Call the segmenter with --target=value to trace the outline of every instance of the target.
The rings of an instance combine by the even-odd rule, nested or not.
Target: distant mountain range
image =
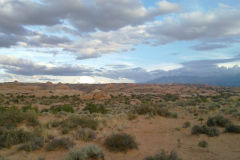
[[[147,83],[158,83],[162,84],[171,83],[176,83],[193,84],[203,84],[219,86],[227,86],[236,87],[240,87],[240,75],[235,75],[229,76],[229,75],[227,76],[210,76],[206,77],[190,76],[170,76],[162,77],[146,82]]]

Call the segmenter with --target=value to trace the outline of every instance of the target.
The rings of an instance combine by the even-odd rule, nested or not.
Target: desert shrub
[[[201,148],[205,148],[209,145],[208,144],[207,142],[203,140],[204,141],[200,141],[198,144],[198,146],[203,147]]]
[[[38,119],[38,115],[34,112],[33,111],[23,112],[17,108],[16,107],[12,107],[7,109],[3,112],[0,112],[0,126],[3,126],[9,129],[11,128],[15,128],[17,125],[18,124],[22,123],[22,122],[26,121],[28,125],[30,125],[35,126],[39,124]]]
[[[96,138],[96,134],[92,129],[86,128],[82,128],[78,130],[77,130],[75,134],[76,139],[79,139],[85,141],[90,141]]]
[[[0,155],[0,160],[8,160],[8,159]]]
[[[83,128],[90,128],[94,130],[96,130],[99,124],[99,122],[98,121],[93,119],[94,118],[86,117],[74,116],[70,116],[68,119],[64,120],[61,122],[61,126],[64,127],[71,129],[77,128],[79,126]]]
[[[50,121],[46,124],[48,128],[55,128],[60,126],[61,124],[61,122],[56,120],[52,120],[54,121]]]
[[[28,152],[36,150],[42,148],[44,144],[44,140],[43,137],[37,137],[35,138],[29,142],[26,143],[22,145],[17,149],[19,150],[23,150]]]
[[[59,112],[65,112],[74,113],[74,110],[72,106],[68,104],[64,104],[64,105],[51,106],[50,109],[50,111],[54,114],[55,114]]]
[[[53,151],[59,149],[68,149],[74,146],[75,145],[73,141],[68,138],[59,138],[57,139],[53,139],[46,147],[47,151]]]
[[[2,128],[0,131],[0,148],[11,147],[13,145],[24,143],[30,141],[33,137],[34,136],[31,132],[25,131],[22,129],[12,129],[10,130]]]
[[[38,107],[32,107],[31,105],[27,105],[25,106],[24,106],[21,108],[23,112],[31,111],[35,111],[37,114],[39,112]]]
[[[144,114],[153,115],[157,115],[165,117],[177,118],[178,117],[177,113],[172,113],[168,111],[168,109],[161,106],[155,106],[151,104],[145,103],[143,104],[142,104],[138,106],[135,107],[133,112],[138,114],[141,115],[146,115]]]
[[[104,141],[104,145],[111,151],[116,152],[126,152],[131,149],[136,149],[138,148],[134,138],[130,135],[125,133],[119,133],[117,134],[113,134],[106,138],[105,143]]]
[[[183,128],[187,128],[191,126],[191,123],[188,121],[183,124]]]
[[[240,102],[239,102],[237,103],[236,103],[235,107],[240,107]]]
[[[177,113],[173,113],[169,112],[167,108],[157,108],[156,110],[158,115],[161,116],[166,117],[177,118],[178,117]]]
[[[75,148],[73,150],[72,148],[64,159],[65,160],[88,160],[88,159],[87,155],[83,153],[79,150]]]
[[[220,108],[221,106],[219,104],[215,103],[211,103],[208,105],[208,109],[211,110],[215,110]]]
[[[173,151],[168,154],[164,151],[159,152],[161,153],[157,153],[157,154],[153,156],[145,157],[144,160],[181,160],[176,152]]]
[[[69,128],[65,127],[63,127],[61,131],[63,135],[64,134],[68,134],[70,130]]]
[[[217,128],[213,127],[209,127],[205,125],[201,126],[196,125],[192,127],[192,134],[194,135],[205,134],[209,136],[210,137],[219,136],[220,134],[219,130]]]
[[[45,108],[46,109],[42,109],[41,112],[41,113],[48,112],[49,112],[49,109]]]
[[[156,111],[155,107],[151,106],[153,105],[145,104],[141,104],[141,105],[134,107],[134,112],[140,115],[151,114],[152,115],[156,115]]]
[[[127,116],[128,116],[128,120],[133,120],[137,118],[137,115],[133,113],[128,113]]]
[[[70,151],[67,156],[64,160],[89,160],[87,159],[97,160],[101,159],[104,160],[104,154],[102,149],[96,145],[92,144],[91,144],[87,146],[81,149],[82,150],[74,149],[70,150]]]
[[[220,115],[216,115],[218,116],[210,117],[208,118],[207,125],[210,126],[215,126],[224,127],[232,123],[231,122],[229,119],[227,119]]]
[[[225,129],[225,132],[234,133],[240,133],[240,126],[235,125],[231,124],[229,125],[227,125]]]
[[[197,135],[202,133],[202,127],[201,127],[197,125],[196,125],[192,127],[192,131],[191,131],[193,135]]]
[[[38,120],[38,114],[37,116],[36,112],[32,111],[27,111],[29,112],[24,113],[24,118],[27,122],[27,125],[34,126],[38,126],[40,124]]]
[[[167,95],[162,95],[162,98],[166,101],[175,101],[179,99],[179,96],[178,95],[170,94],[165,94]]]
[[[83,110],[84,111],[90,111],[88,112],[92,114],[93,113],[97,113],[106,114],[107,112],[107,111],[103,105],[102,104],[98,104],[88,103]]]

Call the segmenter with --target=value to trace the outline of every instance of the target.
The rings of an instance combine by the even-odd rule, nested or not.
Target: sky
[[[50,81],[54,83],[130,83],[145,82],[167,76],[194,76],[205,77],[210,75],[217,76],[227,76],[240,74],[240,0],[120,0],[14,0],[0,0],[0,82],[10,82],[16,80],[22,82],[45,82]]]

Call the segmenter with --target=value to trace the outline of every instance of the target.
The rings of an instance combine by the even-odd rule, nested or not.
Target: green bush
[[[62,133],[63,134],[68,134],[70,130],[69,128],[65,127],[64,128],[63,127],[61,131]]]
[[[240,126],[235,125],[231,124],[232,125],[227,125],[225,129],[225,132],[234,133],[240,133]]]
[[[153,115],[157,115],[165,117],[177,118],[178,117],[177,113],[172,113],[168,111],[168,109],[161,106],[155,106],[151,104],[143,103],[145,104],[142,104],[138,106],[135,107],[133,112],[138,114],[141,115],[147,115],[145,114]]]
[[[50,111],[54,114],[55,114],[59,112],[65,112],[74,113],[74,110],[72,106],[68,104],[64,104],[64,105],[51,106],[50,109]]]
[[[38,116],[36,112],[32,111],[27,111],[29,112],[24,113],[24,118],[27,122],[27,125],[32,126],[38,126],[40,123],[38,119]]]
[[[89,128],[95,130],[96,130],[99,124],[99,122],[98,121],[93,119],[93,118],[86,117],[74,116],[70,116],[68,119],[64,120],[61,122],[61,126],[66,128],[73,129],[78,127],[79,126],[83,128]]]
[[[133,113],[128,113],[127,116],[128,116],[128,120],[133,120],[137,118],[137,115]]]
[[[88,159],[97,160],[104,160],[104,154],[102,149],[96,145],[92,144],[91,144],[87,146],[81,149],[82,150],[74,149],[70,150],[70,151],[67,156],[64,160],[90,160]]]
[[[33,133],[26,131],[25,131],[22,129],[16,129],[18,130],[14,129],[9,130],[7,129],[1,128],[0,131],[0,148],[11,147],[13,145],[24,143],[25,143],[29,141],[34,137]]]
[[[46,148],[48,152],[49,151],[53,151],[59,149],[68,149],[74,146],[75,145],[74,142],[73,142],[68,138],[61,138],[57,139],[54,139],[48,144]]]
[[[38,115],[34,112],[33,111],[23,112],[17,108],[15,107],[10,107],[12,108],[7,108],[5,111],[1,112],[0,113],[0,126],[8,128],[8,129],[13,128],[14,128],[19,124],[25,121],[26,121],[28,125],[35,126],[39,124],[38,119]]]
[[[96,138],[96,134],[92,129],[86,128],[82,128],[78,130],[77,130],[75,134],[76,139],[79,139],[85,141],[90,141]]]
[[[35,138],[29,142],[26,143],[22,145],[17,149],[19,150],[23,150],[28,152],[36,150],[42,148],[44,144],[44,140],[43,137],[37,137]]]
[[[213,126],[226,127],[226,126],[231,124],[231,121],[228,119],[227,119],[220,115],[216,115],[218,116],[210,117],[208,118],[207,125],[209,126]]]
[[[81,149],[81,152],[87,155],[88,159],[100,159],[104,160],[104,155],[103,150],[99,147],[93,144],[91,144]]]
[[[203,148],[206,148],[208,145],[209,144],[205,141],[201,141],[198,143],[198,147],[199,146]]]
[[[170,94],[165,94],[167,95],[162,95],[162,98],[166,101],[175,101],[179,99],[179,96],[178,95]]]
[[[0,155],[0,160],[8,160],[8,159]]]
[[[152,106],[148,104],[142,104],[138,106],[137,106],[134,108],[134,112],[140,115],[151,114],[152,115],[156,115],[157,114],[156,111],[155,107]]]
[[[65,160],[88,160],[88,159],[87,155],[83,153],[79,150],[75,148],[73,149],[71,149],[68,154],[64,159]]]
[[[160,151],[162,152],[155,154],[157,155],[146,157],[145,156],[144,160],[181,160],[176,152],[172,151],[172,152],[168,154],[164,151]]]
[[[104,145],[111,151],[116,152],[126,152],[131,149],[138,149],[137,144],[132,136],[128,134],[124,133],[119,133],[117,134],[113,134],[106,138],[105,143],[104,141]]]
[[[187,121],[187,123],[186,121],[183,125],[183,128],[187,128],[191,126],[191,123]]]
[[[103,105],[101,104],[96,105],[98,104],[96,104],[90,103],[89,102],[83,110],[84,111],[90,111],[88,112],[92,114],[93,113],[97,113],[106,114],[107,112],[107,111]]]
[[[211,110],[215,110],[220,108],[221,106],[219,104],[215,103],[211,103],[208,105],[208,109]]]
[[[38,107],[33,107],[30,105],[25,105],[27,106],[23,106],[22,109],[23,112],[31,111],[35,111],[37,114],[39,112]]]
[[[220,134],[219,130],[217,128],[213,127],[209,127],[205,125],[201,126],[196,125],[192,127],[192,134],[194,135],[205,134],[209,136],[210,137],[219,136]]]

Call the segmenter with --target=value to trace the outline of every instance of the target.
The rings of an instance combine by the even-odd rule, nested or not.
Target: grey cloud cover
[[[193,76],[206,77],[210,75],[213,76],[228,76],[240,74],[240,67],[234,67],[229,69],[224,67],[217,67],[217,64],[222,63],[234,62],[240,60],[240,56],[238,56],[228,59],[201,60],[197,61],[191,61],[182,63],[183,67],[178,69],[168,71],[158,70],[147,71],[146,69],[139,67],[118,68],[112,69],[106,69],[104,68],[100,69],[92,68],[85,66],[49,66],[41,64],[41,65],[28,60],[23,59],[19,59],[8,56],[0,56],[0,68],[5,70],[6,73],[19,75],[26,76],[30,76],[41,75],[46,77],[49,76],[94,76],[105,77],[113,79],[119,79],[123,78],[133,80],[136,82],[144,82],[158,78],[162,77],[171,76]]]
[[[100,57],[104,54],[117,53],[129,51],[133,50],[136,45],[143,44],[156,46],[177,41],[188,41],[193,40],[200,44],[190,47],[194,50],[205,51],[220,48],[224,48],[229,46],[220,43],[227,43],[232,40],[239,39],[240,33],[240,11],[232,7],[228,7],[221,5],[214,10],[203,12],[181,12],[181,7],[177,4],[168,2],[164,0],[157,3],[155,7],[145,8],[141,0],[125,0],[121,1],[117,0],[67,0],[42,0],[38,1],[24,0],[0,0],[1,11],[0,9],[0,47],[9,47],[13,46],[18,47],[45,47],[59,50],[61,47],[64,55],[67,52],[75,55],[76,59],[81,60]],[[155,20],[157,16],[180,12],[172,17],[170,16],[162,20]],[[28,29],[32,26],[39,26],[43,27],[43,32],[39,33],[32,29]],[[56,32],[66,33],[61,37],[49,33]],[[201,45],[206,41],[215,41],[215,43],[208,44],[205,46]],[[66,23],[69,24],[66,28]],[[239,41],[234,42],[239,44]],[[74,40],[70,39],[74,37]]]

